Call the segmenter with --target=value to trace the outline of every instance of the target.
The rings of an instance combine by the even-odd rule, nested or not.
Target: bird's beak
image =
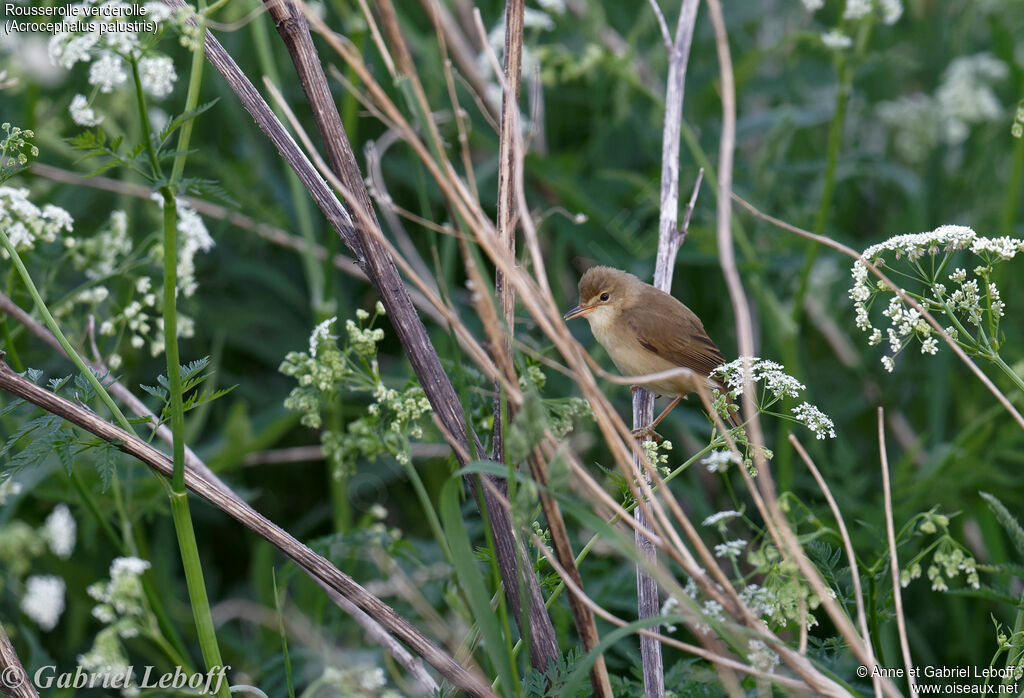
[[[566,321],[579,317],[580,317],[593,310],[597,307],[596,305],[584,306],[579,306],[579,305],[569,311],[563,316]]]

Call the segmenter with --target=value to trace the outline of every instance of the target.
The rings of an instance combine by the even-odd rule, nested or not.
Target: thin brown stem
[[[892,580],[895,609],[900,646],[905,668],[908,672],[907,677],[911,698],[917,698],[918,693],[915,678],[909,671],[913,666],[907,634],[903,608],[897,550],[892,505],[892,497],[885,434],[884,409],[879,405],[877,413],[878,436],[882,477],[884,510]],[[875,667],[872,663],[869,667],[874,675]]]

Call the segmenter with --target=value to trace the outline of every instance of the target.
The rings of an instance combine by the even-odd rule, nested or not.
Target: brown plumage
[[[626,377],[656,373],[678,367],[690,368],[697,376],[678,376],[652,382],[643,382],[643,386],[659,394],[676,396],[676,400],[647,428],[651,431],[684,396],[696,390],[695,380],[703,380],[708,387],[726,391],[718,381],[708,377],[712,370],[726,362],[725,358],[707,334],[701,321],[688,307],[672,296],[640,280],[634,275],[610,267],[598,266],[588,270],[579,281],[580,305],[564,315],[567,320],[579,317],[587,319],[596,339],[606,350],[618,370]],[[739,426],[738,416],[732,413],[730,421]]]

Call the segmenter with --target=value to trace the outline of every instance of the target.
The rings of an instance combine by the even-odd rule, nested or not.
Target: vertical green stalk
[[[177,335],[176,299],[177,231],[177,218],[175,198],[170,186],[162,188],[164,200],[163,210],[164,272],[163,305],[165,345],[169,391],[170,425],[173,436],[173,466],[172,488],[175,494],[185,494],[184,469],[184,415],[181,374]]]
[[[215,632],[185,486],[184,473],[184,446],[185,436],[183,399],[177,331],[177,225],[176,194],[183,172],[193,125],[192,119],[187,119],[179,131],[178,150],[172,165],[171,180],[160,189],[163,199],[163,236],[164,254],[163,315],[169,398],[170,422],[173,438],[173,469],[171,491],[169,495],[172,516],[177,537],[199,643],[207,670],[223,666]],[[204,55],[205,26],[202,13],[206,3],[200,0],[200,13],[195,16],[199,24],[200,43],[193,52],[185,109],[186,113],[196,108],[201,83]],[[153,140],[137,68],[133,61],[138,106],[155,175],[159,179],[161,173],[158,159],[153,151]],[[230,690],[223,683],[217,695],[221,698],[229,698]]]

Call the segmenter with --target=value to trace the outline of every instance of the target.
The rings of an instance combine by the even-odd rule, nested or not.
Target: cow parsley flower
[[[853,43],[852,39],[838,29],[833,29],[821,35],[821,40],[826,47],[835,50],[844,50],[852,47]]]
[[[747,541],[742,539],[735,539],[719,544],[714,547],[714,553],[716,557],[732,559],[734,560],[739,557],[743,550],[747,546]]]
[[[123,58],[111,52],[104,52],[90,65],[88,83],[97,86],[102,93],[110,93],[127,82],[129,76]]]
[[[788,419],[794,419],[815,432],[817,438],[835,437],[834,426],[831,420],[817,408],[806,402],[793,410],[793,417],[768,411],[772,406],[786,397],[797,398],[807,387],[784,371],[784,366],[776,362],[753,357],[749,360],[751,373],[751,380],[757,389],[756,403],[759,411]],[[720,379],[734,400],[740,397],[745,389],[744,362],[742,357],[711,371],[712,378]]]
[[[57,557],[64,559],[69,558],[75,547],[77,526],[74,518],[65,504],[61,503],[57,505],[45,521],[44,528],[44,535],[51,550]]]
[[[945,225],[929,232],[899,235],[865,249],[862,257],[891,275],[915,282],[903,291],[912,297],[929,313],[945,315],[952,323],[946,332],[969,353],[994,360],[999,336],[999,321],[1005,314],[1005,303],[992,276],[995,266],[1011,259],[1024,249],[1024,240],[1004,236],[996,238],[982,237],[966,226]],[[889,355],[882,358],[884,369],[892,372],[895,357],[912,342],[919,342],[921,354],[935,355],[939,347],[937,333],[918,311],[871,277],[863,261],[857,260],[851,271],[854,282],[848,294],[854,305],[856,327],[869,334],[869,345],[878,344],[884,335],[888,342]],[[881,315],[889,321],[886,328],[875,327],[870,313],[878,298],[890,295]],[[981,264],[974,264],[972,274],[959,265],[950,271],[954,258],[973,254]]]
[[[871,12],[872,8],[872,0],[847,0],[842,18],[850,20],[859,20]]]
[[[66,210],[51,204],[44,205],[41,209],[29,201],[29,189],[0,186],[0,228],[5,231],[16,250],[22,251],[34,248],[37,243],[55,241],[60,232],[73,232],[73,218]],[[8,255],[4,250],[1,255],[5,260]]]
[[[22,597],[20,606],[22,611],[38,625],[41,630],[48,632],[55,628],[65,608],[65,593],[66,585],[62,578],[50,575],[44,576],[30,576],[25,583],[25,591]]]
[[[170,94],[177,79],[172,59],[166,56],[157,56],[139,59],[139,76],[144,91],[157,99],[162,99]]]
[[[793,413],[797,420],[802,423],[809,429],[814,432],[817,439],[835,438],[836,434],[833,421],[823,413],[816,407],[805,402],[792,409]]]
[[[733,519],[740,517],[742,515],[739,511],[731,510],[724,511],[720,511],[707,517],[703,520],[702,525],[708,527],[718,527]]]
[[[89,106],[88,99],[83,94],[76,94],[73,98],[69,107],[69,110],[72,120],[77,124],[84,127],[91,127],[99,125],[102,121],[104,117],[97,117],[93,108]]]
[[[725,449],[713,451],[701,460],[701,463],[712,473],[726,470],[730,464],[741,464],[741,459],[733,451]]]

